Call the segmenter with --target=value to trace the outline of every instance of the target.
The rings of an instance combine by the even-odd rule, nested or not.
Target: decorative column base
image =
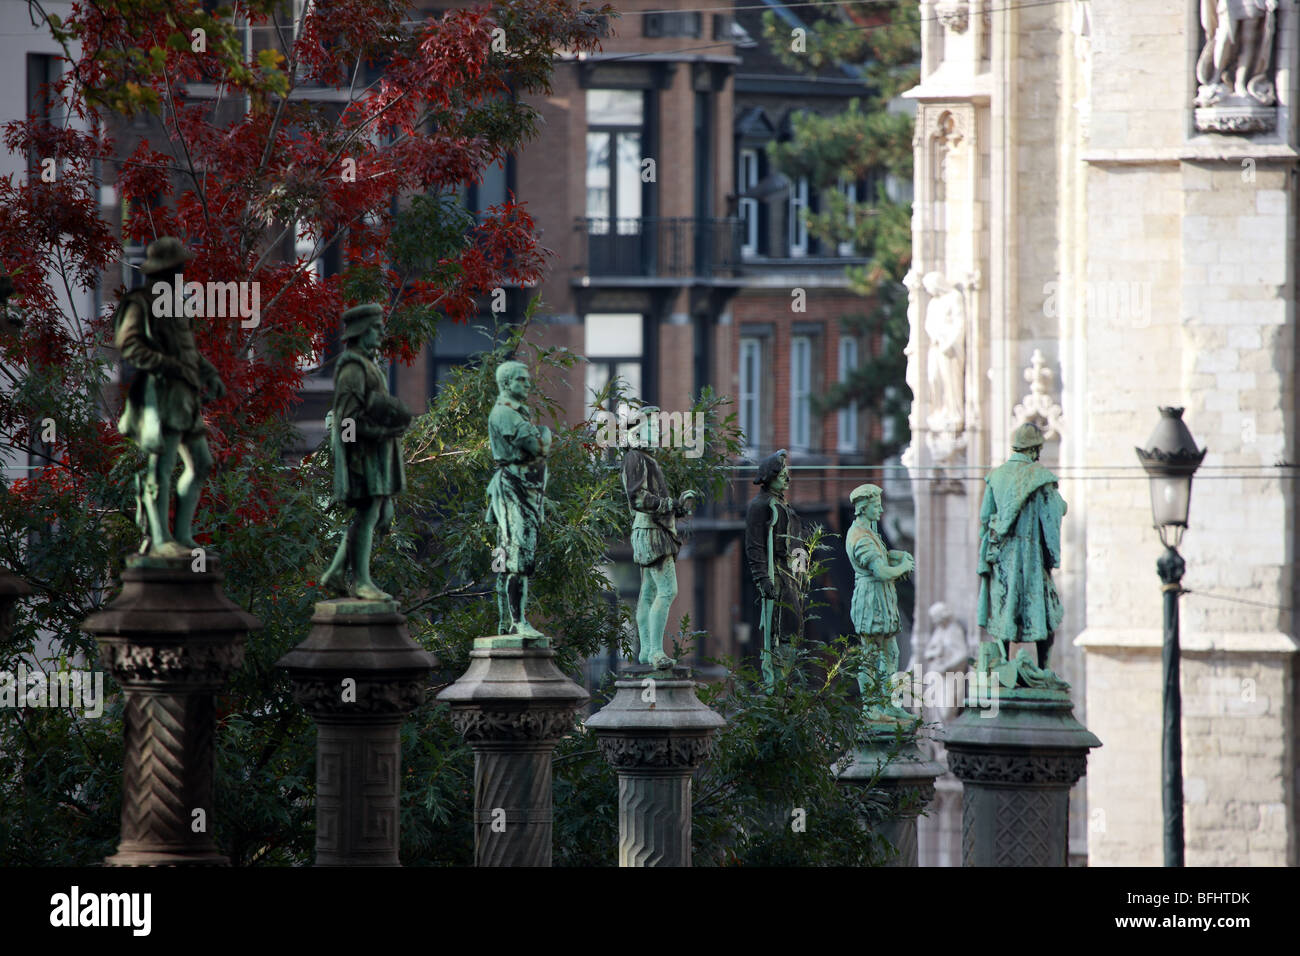
[[[589,699],[586,691],[559,671],[547,639],[500,635],[475,639],[468,671],[437,697],[451,707],[453,724],[475,752],[475,858],[477,866],[550,866],[552,857],[552,756],[556,744],[572,727],[577,709]]]
[[[317,725],[316,866],[399,866],[401,753],[400,730],[404,718],[425,700],[428,675],[438,661],[411,639],[396,601],[339,599],[317,602],[309,636],[276,663],[290,674],[296,701],[305,708]]]
[[[974,701],[948,729],[946,744],[950,769],[963,783],[962,866],[1063,867],[1067,865],[1069,790],[1086,771],[1088,750],[1102,743],[1073,717],[1070,697],[1064,690],[1016,688],[997,695],[998,708],[992,717],[985,717]]]
[[[698,700],[689,668],[680,666],[661,671],[644,665],[623,668],[612,700],[585,724],[597,734],[599,750],[619,776],[619,866],[624,867],[690,867],[692,862],[692,775],[710,753],[714,733],[726,724],[725,720]]]
[[[132,555],[122,575],[123,592],[104,610],[88,617],[82,628],[97,638],[104,663],[125,693],[124,788],[119,851],[104,861],[109,866],[191,865],[229,865],[211,838],[215,823],[213,803],[215,696],[243,661],[245,635],[262,624],[224,596],[219,559],[209,553],[204,571],[193,571],[190,559],[168,559]]]
[[[904,736],[900,742],[897,733],[899,725],[891,723],[871,723],[844,765],[836,769],[837,780],[842,786],[857,787],[875,786],[888,794],[895,816],[883,829],[883,835],[898,852],[886,865],[900,867],[918,867],[917,818],[934,798],[936,778],[945,772],[941,765],[926,758],[917,747],[915,731],[904,729]]]

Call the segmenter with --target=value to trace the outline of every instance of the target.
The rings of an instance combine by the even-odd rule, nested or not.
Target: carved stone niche
[[[1203,132],[1245,134],[1273,131],[1277,126],[1276,66],[1274,59],[1278,5],[1275,0],[1200,0],[1200,20],[1202,28],[1202,48],[1195,67],[1198,90],[1194,101],[1196,129]]]
[[[970,10],[968,0],[939,0],[935,7],[935,13],[937,18],[944,27],[954,33],[961,34],[965,32],[969,26]]]

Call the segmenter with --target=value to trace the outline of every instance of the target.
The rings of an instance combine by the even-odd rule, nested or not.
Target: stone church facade
[[[1052,664],[1072,685],[1076,713],[1102,741],[1071,801],[1071,861],[1096,865],[1161,864],[1161,596],[1147,479],[1134,454],[1159,420],[1158,406],[1178,406],[1207,455],[1194,484],[1181,612],[1186,861],[1188,865],[1295,865],[1297,861],[1297,649],[1292,611],[1297,602],[1296,189],[1297,6],[1285,0],[1063,0],[1057,3],[922,0],[922,81],[906,95],[917,103],[908,380],[914,394],[909,468],[917,511],[916,640],[926,640],[931,605],[946,603],[975,641],[977,524],[985,472],[1007,458],[1012,429],[1030,419],[1047,433],[1042,460],[1057,471],[1068,506],[1058,584],[1067,614],[1052,651]],[[960,787],[948,776],[921,831],[922,864],[957,863]]]

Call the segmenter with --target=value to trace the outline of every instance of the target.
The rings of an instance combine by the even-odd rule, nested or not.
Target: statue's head
[[[644,449],[654,449],[659,446],[660,436],[660,408],[653,406],[645,406],[637,410],[640,418],[635,431],[637,442],[636,447]]]
[[[146,246],[146,258],[139,268],[143,275],[158,281],[168,280],[183,269],[184,265],[193,260],[196,256],[184,247],[180,240],[174,237],[166,236],[155,240]]]
[[[754,484],[762,486],[765,490],[779,494],[789,486],[789,471],[787,461],[788,452],[784,448],[764,459],[759,465],[754,480]]]
[[[937,271],[931,271],[924,274],[921,279],[921,285],[927,294],[932,297],[941,295],[949,290],[948,285],[943,274]]]
[[[515,360],[511,360],[502,363],[497,367],[495,375],[499,391],[517,401],[522,402],[527,399],[531,386],[531,380],[529,370],[524,363]]]
[[[868,483],[857,486],[851,491],[849,498],[854,507],[855,517],[864,517],[871,522],[879,519],[883,512],[882,489],[876,485]]]
[[[1026,454],[1037,461],[1040,450],[1044,443],[1043,433],[1039,427],[1032,422],[1027,422],[1017,427],[1013,433],[1011,443],[1013,451]]]
[[[954,615],[950,607],[944,601],[936,601],[929,609],[929,616],[933,624],[937,626],[943,626],[949,623],[954,619]]]
[[[343,313],[344,330],[342,337],[346,343],[367,350],[377,348],[383,337],[383,307],[376,303],[356,305]]]

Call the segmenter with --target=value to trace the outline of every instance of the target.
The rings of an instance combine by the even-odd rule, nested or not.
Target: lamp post
[[[1179,617],[1178,601],[1185,564],[1177,549],[1188,523],[1192,478],[1206,454],[1206,449],[1198,449],[1188,427],[1182,420],[1183,407],[1160,407],[1161,419],[1148,440],[1148,447],[1134,449],[1149,477],[1153,519],[1165,549],[1157,564],[1164,600],[1162,769],[1162,794],[1164,825],[1164,864],[1167,868],[1184,866]]]

